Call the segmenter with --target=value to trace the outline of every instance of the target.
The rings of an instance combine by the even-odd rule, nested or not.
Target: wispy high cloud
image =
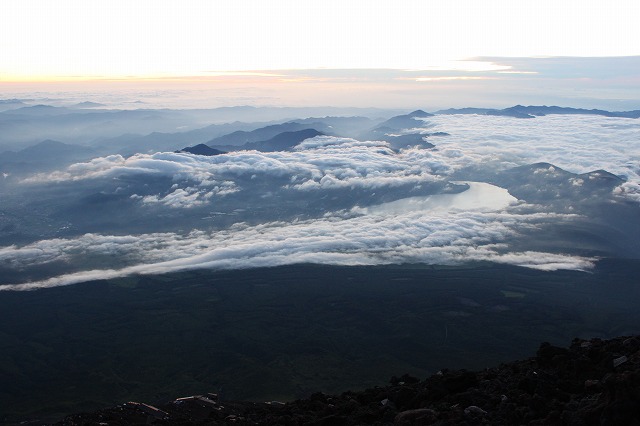
[[[435,76],[433,77],[416,77],[414,81],[421,82],[436,82],[441,81],[470,80],[488,80],[492,77],[470,76]]]

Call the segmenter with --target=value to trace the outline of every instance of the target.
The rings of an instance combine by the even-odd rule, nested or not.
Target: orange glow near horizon
[[[186,82],[212,82],[224,80],[257,78],[266,80],[271,79],[278,79],[283,82],[299,82],[319,79],[308,77],[305,73],[321,71],[361,71],[366,72],[370,71],[413,72],[423,71],[428,72],[467,72],[471,73],[488,72],[503,72],[511,70],[511,66],[498,64],[491,61],[468,60],[464,59],[453,61],[449,60],[435,63],[421,69],[382,68],[374,69],[330,69],[326,68],[308,69],[250,70],[212,71],[184,74],[175,74],[159,73],[144,75],[39,75],[6,75],[0,74],[0,83],[47,83],[92,82],[96,83],[101,82],[173,82],[177,81]]]
[[[640,56],[640,27],[635,22],[640,13],[640,2],[633,0],[606,2],[591,0],[539,0],[535,2],[455,0],[408,0],[400,3],[389,0],[325,0],[321,1],[277,0],[259,1],[215,0],[165,1],[149,0],[1,0],[0,8],[0,81],[40,82],[166,79],[208,77],[212,69],[224,73],[246,73],[252,70],[357,69],[453,70],[470,71],[486,70],[487,63],[467,59],[480,57],[593,56]]]
[[[89,75],[85,76],[67,76],[55,75],[51,76],[39,75],[0,75],[0,83],[59,83],[76,82],[80,83],[85,82],[142,82],[167,81],[198,82],[232,78],[249,78],[253,77],[272,78],[286,77],[284,74],[265,71],[217,71],[198,74],[172,75],[161,74],[141,75],[124,75],[102,76],[97,75],[93,76]]]

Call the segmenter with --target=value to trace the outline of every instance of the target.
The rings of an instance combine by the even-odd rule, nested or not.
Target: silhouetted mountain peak
[[[582,174],[573,173],[547,162],[540,162],[533,164],[521,166],[500,172],[492,180],[496,184],[507,189],[513,195],[519,199],[538,204],[556,204],[560,206],[570,206],[602,201],[605,197],[610,197],[614,188],[624,182],[622,178],[604,170],[597,170]]]
[[[610,182],[616,185],[627,181],[621,177],[609,172],[605,170],[600,169],[589,172],[580,175],[580,177],[586,178],[593,181],[593,180],[606,181]]]
[[[424,140],[426,135],[417,133],[413,134],[406,134],[402,135],[394,136],[385,135],[379,138],[389,143],[392,149],[396,150],[410,148],[410,147],[429,148],[433,148],[434,145]]]
[[[80,146],[68,144],[54,140],[48,139],[26,148],[18,152],[24,154],[38,154],[42,155],[52,153],[56,154],[70,152],[87,150],[87,148]]]
[[[105,105],[104,104],[88,101],[84,101],[86,102],[81,102],[76,104],[71,107],[75,108],[79,108],[82,109],[89,108],[93,108],[104,107]]]
[[[300,123],[295,121],[291,121],[285,123],[270,125],[250,131],[237,131],[218,137],[207,142],[206,144],[211,147],[225,147],[236,146],[240,147],[246,144],[266,141],[276,136],[285,132],[293,132],[321,126],[322,131],[325,126],[321,123]]]
[[[413,117],[421,118],[426,117],[433,116],[433,114],[425,112],[425,111],[419,109],[407,114],[408,117],[415,118]]]
[[[246,144],[243,148],[246,149],[252,149],[265,152],[280,151],[288,150],[305,140],[311,138],[324,135],[325,134],[315,129],[305,129],[297,131],[289,131],[281,133],[268,140]]]
[[[539,162],[528,165],[517,167],[511,170],[516,170],[538,171],[543,170],[556,171],[560,171],[564,172],[564,170],[550,163],[546,162]]]
[[[204,144],[200,144],[193,146],[184,148],[175,152],[180,153],[190,153],[195,155],[212,156],[223,154],[227,152],[216,149],[210,147]]]
[[[416,110],[408,114],[395,116],[394,116],[380,124],[373,129],[363,135],[364,138],[378,139],[389,133],[397,133],[403,130],[419,127],[424,127],[424,122],[420,119],[429,117],[433,115],[422,110]]]

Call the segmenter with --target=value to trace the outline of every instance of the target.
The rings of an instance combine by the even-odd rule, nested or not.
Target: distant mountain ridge
[[[298,123],[296,120],[284,123],[270,125],[249,131],[239,130],[210,140],[205,144],[211,147],[227,146],[243,146],[250,143],[254,143],[268,140],[284,132],[294,132],[303,130],[313,128],[319,131],[326,132],[330,129],[325,124],[318,122],[312,122]]]
[[[611,111],[596,109],[587,109],[567,107],[551,106],[529,106],[517,105],[512,107],[502,109],[484,108],[453,108],[436,111],[435,114],[445,115],[460,114],[470,114],[500,116],[508,116],[518,118],[534,118],[537,116],[542,116],[555,114],[562,115],[598,115],[608,117],[635,118],[640,118],[640,110],[626,111]]]
[[[359,135],[361,139],[376,140],[380,140],[388,142],[392,148],[396,150],[413,146],[425,148],[434,148],[433,144],[426,142],[424,138],[430,135],[415,132],[413,133],[405,133],[415,128],[426,127],[425,122],[419,119],[431,117],[434,115],[419,109],[409,113],[392,117],[363,133]]]
[[[245,143],[237,146],[231,145],[209,145],[211,148],[223,151],[255,150],[264,152],[285,151],[289,150],[306,139],[324,135],[326,134],[313,128],[301,129],[303,130],[281,132],[266,140]],[[275,126],[267,126],[271,127]]]
[[[45,170],[67,165],[77,161],[83,161],[96,156],[96,150],[90,147],[68,144],[53,140],[48,139],[41,142],[18,151],[5,151],[0,154],[0,171],[7,171],[13,173],[28,173],[35,170]]]
[[[416,110],[408,114],[395,116],[385,121],[373,130],[384,128],[399,129],[408,129],[416,127],[420,127],[423,123],[419,120],[415,120],[422,118],[432,117],[434,114],[429,113],[422,110]]]

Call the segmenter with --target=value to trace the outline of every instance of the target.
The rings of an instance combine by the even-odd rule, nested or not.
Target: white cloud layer
[[[128,236],[112,236],[88,234],[76,239],[59,239],[42,241],[22,247],[11,246],[0,250],[0,262],[17,267],[30,267],[53,261],[90,264],[97,258],[108,256],[118,259],[116,263],[128,265],[120,269],[105,269],[76,272],[31,283],[6,285],[0,286],[0,290],[24,290],[72,284],[92,279],[106,279],[135,274],[153,274],[203,268],[230,269],[270,266],[309,262],[322,264],[365,265],[407,263],[456,264],[468,261],[492,261],[550,270],[561,268],[584,269],[591,267],[593,259],[569,255],[534,252],[507,253],[506,239],[516,237],[521,231],[530,230],[550,221],[569,220],[571,216],[542,213],[520,214],[504,211],[462,211],[454,209],[440,212],[410,211],[405,213],[362,215],[333,215],[322,219],[289,223],[275,222],[256,226],[236,225],[227,230],[215,232],[193,231],[186,235],[169,233]]]
[[[479,115],[438,115],[426,119],[429,132],[440,131],[448,132],[451,136],[435,139],[439,151],[434,156],[434,162],[439,160],[455,171],[470,166],[481,166],[501,169],[540,162],[547,162],[573,173],[582,173],[602,169],[622,177],[629,181],[615,192],[634,200],[640,200],[640,122],[635,119],[580,115],[552,115],[530,119],[520,119],[508,117],[491,117]]]
[[[130,186],[128,195],[147,213],[154,207],[187,208],[215,205],[216,200],[247,194],[245,200],[257,200],[275,192],[294,207],[343,190],[368,190],[369,204],[358,205],[355,200],[344,210],[329,200],[313,219],[235,225],[223,230],[192,229],[194,224],[185,222],[186,233],[168,232],[118,236],[89,233],[75,238],[49,239],[22,246],[0,247],[0,265],[18,270],[56,262],[67,265],[63,275],[36,282],[0,286],[4,290],[32,289],[135,274],[150,274],[201,268],[240,268],[272,266],[304,262],[349,265],[405,263],[450,264],[472,261],[491,261],[544,269],[588,269],[595,259],[560,252],[548,253],[530,249],[526,239],[547,224],[573,220],[577,218],[519,204],[505,190],[484,184],[487,192],[476,193],[477,185],[465,193],[415,198],[410,189],[448,180],[463,168],[490,172],[538,162],[548,162],[576,174],[601,169],[626,177],[628,181],[614,190],[614,195],[640,203],[640,120],[586,116],[550,116],[531,119],[466,115],[445,115],[426,118],[425,131],[451,134],[431,139],[436,149],[410,149],[394,152],[387,143],[324,136],[306,140],[291,152],[244,151],[209,157],[180,153],[137,154],[126,159],[118,154],[72,165],[65,170],[29,178],[25,184],[38,186],[59,182],[72,186],[113,184],[114,180]],[[394,201],[376,206],[377,192],[395,195]],[[154,182],[152,189],[144,188],[140,182]],[[577,187],[585,183],[575,178],[571,183]],[[244,209],[246,205],[235,205],[231,208]]]
[[[382,141],[358,141],[353,139],[321,136],[304,141],[294,152],[275,152],[241,151],[210,157],[179,153],[136,154],[128,158],[118,155],[96,158],[88,162],[75,164],[62,171],[37,175],[26,179],[24,183],[73,182],[94,179],[107,179],[131,176],[170,177],[176,186],[170,192],[143,197],[133,196],[147,203],[159,202],[176,207],[189,207],[203,204],[214,195],[223,195],[240,191],[242,186],[234,182],[239,179],[252,179],[260,181],[267,179],[287,179],[286,187],[302,191],[344,188],[375,188],[432,182],[440,179],[437,175],[447,170],[447,166],[424,150],[411,150],[396,154]]]
[[[470,115],[438,115],[426,118],[425,132],[448,132],[450,136],[433,138],[436,150],[412,149],[394,153],[384,141],[357,141],[353,139],[322,136],[306,140],[292,152],[273,152],[241,151],[213,157],[196,156],[182,153],[137,154],[128,158],[114,155],[72,165],[67,170],[29,178],[27,182],[75,181],[133,175],[167,176],[178,182],[183,180],[195,183],[195,187],[219,185],[223,193],[243,189],[234,180],[241,178],[286,178],[291,188],[306,190],[352,187],[374,188],[433,182],[467,167],[481,167],[489,171],[546,161],[576,174],[603,169],[627,179],[628,183],[615,193],[638,200],[640,188],[640,120],[579,115],[552,115],[531,119]],[[193,196],[195,190],[182,187],[188,194]],[[207,191],[200,191],[197,199],[202,200]],[[158,194],[158,200],[168,194]]]

